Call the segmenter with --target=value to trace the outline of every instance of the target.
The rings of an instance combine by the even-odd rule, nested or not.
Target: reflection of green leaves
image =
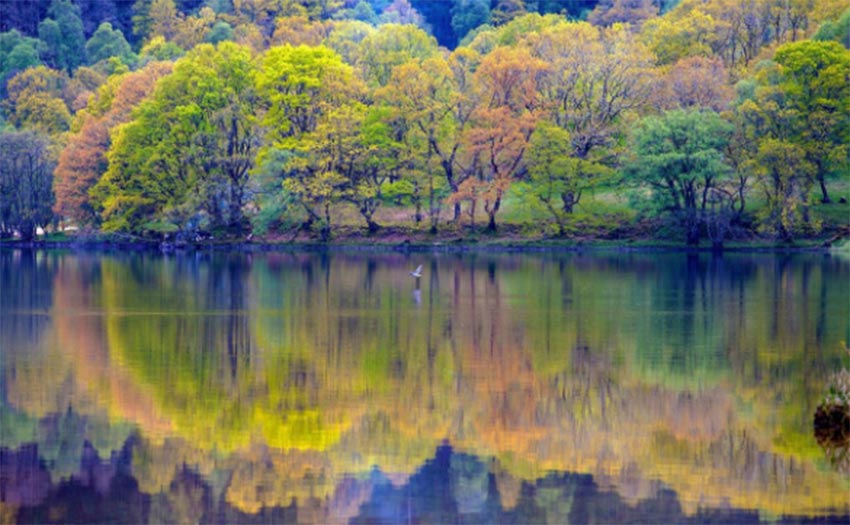
[[[14,449],[25,443],[36,441],[37,421],[22,412],[17,411],[5,403],[0,403],[0,446]]]

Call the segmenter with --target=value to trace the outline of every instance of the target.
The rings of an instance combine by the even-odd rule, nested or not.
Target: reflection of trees
[[[434,257],[404,255],[271,253],[261,256],[202,254],[164,259],[147,255],[102,259],[99,276],[65,262],[53,292],[65,308],[104,309],[106,316],[57,317],[57,329],[84,395],[83,411],[108,404],[111,415],[139,424],[144,439],[132,466],[143,491],[154,494],[188,482],[174,465],[186,465],[205,479],[217,479],[209,494],[187,491],[183,497],[225,501],[240,512],[257,513],[266,508],[289,508],[297,499],[300,516],[334,517],[321,502],[338,497],[340,478],[350,475],[347,503],[337,499],[335,508],[353,512],[369,491],[362,484],[376,464],[393,482],[383,489],[393,494],[433,452],[433,444],[447,437],[457,448],[496,458],[496,466],[456,457],[447,494],[456,510],[477,514],[499,508],[533,515],[576,516],[571,494],[581,493],[581,482],[549,481],[531,494],[525,481],[542,478],[545,470],[588,472],[633,503],[658,493],[658,479],[677,492],[676,508],[692,514],[700,502],[726,498],[739,506],[751,500],[774,512],[839,504],[843,494],[828,474],[815,470],[797,428],[810,432],[810,415],[799,418],[800,402],[820,392],[816,374],[834,358],[826,348],[847,331],[848,265],[814,257],[767,264],[762,256],[687,257],[683,255],[458,256]],[[414,284],[407,273],[421,261],[425,268],[419,305],[410,297]],[[73,302],[94,288],[96,300]]]
[[[318,489],[308,453],[293,452],[281,457],[293,471],[284,481],[273,476],[256,487],[262,499],[253,510],[231,504],[230,499],[217,496],[216,473],[201,474],[185,464],[176,466],[172,481],[161,489],[145,494],[131,472],[130,458],[142,444],[131,439],[110,459],[101,459],[97,451],[88,444],[78,472],[67,479],[52,481],[33,446],[14,451],[0,449],[4,486],[1,504],[9,522],[65,523],[108,522],[155,523],[363,523],[633,523],[637,522],[680,523],[698,522],[735,523],[758,521],[757,513],[705,506],[695,518],[684,516],[677,493],[659,486],[642,499],[630,503],[597,483],[591,475],[559,472],[523,481],[510,477],[498,462],[455,451],[448,443],[436,448],[403,483],[394,483],[378,469],[361,479],[347,477],[333,483],[329,490]],[[303,474],[302,488],[287,501],[274,501],[275,484],[295,482]],[[245,458],[231,463],[232,475],[238,478]]]
[[[32,364],[43,350],[43,338],[50,323],[49,313],[52,306],[52,289],[50,285],[52,275],[57,265],[57,257],[44,251],[2,249],[0,253],[0,411],[4,411],[5,404],[16,394],[6,385],[16,382],[18,377],[30,377],[38,375]],[[0,428],[3,435],[9,432]]]

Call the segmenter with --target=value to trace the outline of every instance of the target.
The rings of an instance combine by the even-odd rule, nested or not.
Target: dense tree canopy
[[[226,42],[216,47],[203,43],[176,63],[172,74],[159,82],[151,98],[142,103],[135,119],[118,129],[108,156],[109,168],[92,190],[96,205],[103,210],[104,228],[110,230],[126,230],[141,233],[147,230],[170,232],[180,230],[197,231],[203,223],[209,228],[225,227],[238,233],[243,227],[243,209],[248,171],[253,164],[255,151],[258,145],[253,84],[254,66],[247,48]]]
[[[53,202],[53,195],[51,184],[54,161],[49,150],[49,139],[29,131],[21,132],[0,132],[0,196],[0,237],[7,237],[17,232],[23,240],[30,240],[35,236],[37,227],[46,227],[53,218],[51,207]]]
[[[134,1],[36,0],[28,6],[10,5],[0,30],[0,103],[4,125],[48,136],[58,162],[54,180],[59,218],[143,236],[247,235],[255,225],[302,225],[329,239],[336,224],[358,218],[371,234],[389,217],[418,228],[426,217],[430,233],[485,224],[493,232],[504,213],[512,221],[545,221],[540,230],[575,235],[590,222],[608,231],[647,220],[670,221],[689,230],[688,242],[733,230],[790,239],[835,227],[848,179],[850,53],[844,38],[850,15],[840,0],[732,2],[728,0],[637,1],[499,0],[363,0],[358,2],[299,0],[138,0]],[[660,198],[649,208],[637,205],[649,191]],[[677,155],[713,161],[660,162]],[[690,137],[668,149],[670,134]],[[678,180],[661,191],[658,180]]]

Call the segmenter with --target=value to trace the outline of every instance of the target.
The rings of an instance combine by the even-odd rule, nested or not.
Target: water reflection
[[[637,255],[551,256],[307,254],[79,255],[0,251],[2,294],[1,512],[20,521],[78,521],[71,512],[99,512],[94,521],[122,521],[121,515],[158,523],[173,515],[180,521],[365,522],[498,522],[743,521],[787,515],[840,516],[850,514],[850,479],[828,466],[810,428],[825,374],[841,362],[841,341],[850,339],[850,264],[827,257]],[[408,273],[423,263],[420,280]]]

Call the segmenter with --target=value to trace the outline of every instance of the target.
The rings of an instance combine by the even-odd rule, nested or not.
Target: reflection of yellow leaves
[[[288,506],[294,498],[300,504],[317,498],[324,499],[332,493],[336,481],[329,473],[331,466],[324,455],[313,452],[302,452],[298,451],[286,452],[260,448],[251,449],[247,455],[237,455],[238,460],[226,495],[227,501],[246,512],[255,513],[265,507]]]
[[[16,522],[16,517],[19,506],[10,504],[4,502],[0,502],[0,524],[11,524]]]
[[[777,397],[802,397],[811,385],[788,384],[785,368],[797,365],[798,349],[815,345],[816,331],[802,317],[816,315],[817,303],[800,304],[802,285],[798,274],[774,275],[780,268],[758,269],[744,286],[744,294],[769,293],[770,309],[707,294],[695,302],[704,332],[694,331],[696,343],[727,349],[707,365],[689,361],[685,370],[648,369],[638,341],[621,329],[636,315],[600,298],[599,289],[616,290],[616,299],[645,295],[641,275],[523,262],[497,278],[467,261],[439,260],[434,281],[423,280],[422,304],[414,306],[409,296],[408,259],[393,255],[374,267],[334,258],[322,262],[304,255],[276,254],[252,263],[244,315],[230,319],[250,343],[250,359],[232,365],[225,348],[209,343],[190,369],[170,370],[164,364],[185,365],[166,345],[135,354],[131,345],[153,342],[140,327],[160,326],[155,335],[166,340],[179,325],[185,347],[222,338],[215,326],[189,320],[206,298],[169,267],[145,266],[144,281],[171,314],[132,330],[126,314],[144,306],[145,293],[117,263],[102,263],[104,322],[101,316],[56,317],[56,334],[45,346],[62,343],[36,362],[61,354],[70,357],[65,371],[96,401],[79,407],[76,394],[49,388],[28,392],[19,378],[10,384],[10,398],[39,394],[91,413],[106,405],[113,416],[138,423],[144,443],[134,453],[134,472],[143,491],[154,493],[168,489],[179,464],[204,474],[234,473],[225,498],[248,513],[266,506],[327,499],[345,474],[364,479],[375,464],[402,482],[434,454],[435,446],[446,438],[455,449],[495,459],[493,469],[507,509],[517,501],[520,481],[540,479],[549,470],[589,473],[628,499],[647,497],[662,483],[676,491],[688,513],[703,505],[724,503],[780,514],[798,512],[822,513],[827,505],[841,508],[848,486],[803,455],[780,449],[777,439],[790,437],[788,420],[802,417],[777,410]],[[82,275],[66,263],[56,283],[55,302],[62,309],[93,309],[74,300],[83,294]],[[809,287],[825,286],[827,277],[813,266],[806,269]],[[654,333],[661,353],[679,342],[666,333]],[[841,333],[842,321],[826,316],[825,334]],[[825,294],[842,294],[840,287],[823,289]],[[775,334],[764,328],[776,322]],[[33,371],[27,381],[37,385]]]

